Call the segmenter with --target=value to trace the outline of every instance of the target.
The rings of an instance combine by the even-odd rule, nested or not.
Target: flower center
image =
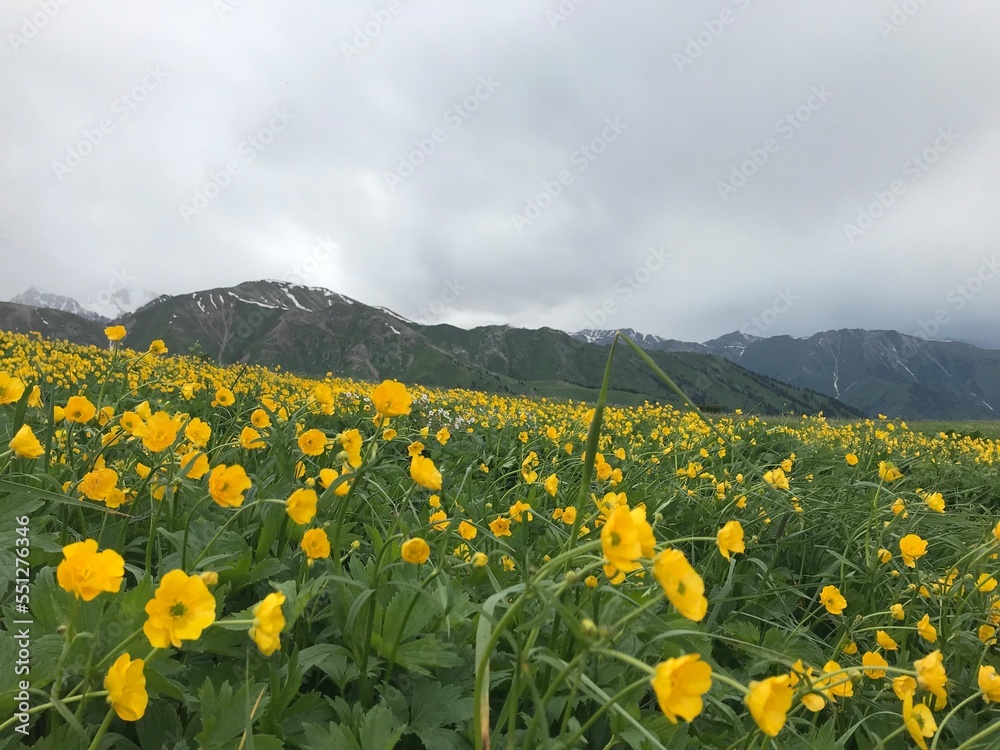
[[[186,614],[186,605],[182,602],[178,601],[172,605],[169,611],[171,616],[175,618],[180,618]]]
[[[612,546],[618,546],[621,542],[621,536],[616,532],[612,532],[610,536]]]

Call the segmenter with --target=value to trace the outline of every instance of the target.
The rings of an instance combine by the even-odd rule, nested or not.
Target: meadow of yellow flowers
[[[121,348],[124,329],[111,326],[107,350],[0,332],[0,708],[0,748],[30,743],[42,748],[344,748],[350,750],[497,748],[992,748],[1000,745],[999,573],[1000,444],[951,433],[925,434],[885,418],[834,425],[820,416],[773,422],[739,412],[707,422],[696,412],[655,404],[623,409],[597,405],[334,379],[312,380],[254,367],[221,367],[170,354],[159,340],[142,353]]]

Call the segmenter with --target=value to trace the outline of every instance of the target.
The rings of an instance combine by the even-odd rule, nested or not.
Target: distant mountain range
[[[115,304],[123,311],[110,319],[66,297],[30,290],[10,303],[0,303],[0,329],[31,331],[84,344],[106,344],[102,327],[112,320],[127,328],[126,344],[144,349],[152,339],[162,338],[173,353],[195,353],[223,363],[251,362],[312,376],[335,375],[374,380],[389,377],[430,385],[592,400],[601,378],[613,330],[585,330],[570,334],[549,328],[533,330],[491,325],[467,330],[448,325],[423,325],[328,290],[275,281],[259,281],[176,296],[124,292]],[[831,416],[888,414],[913,419],[1000,419],[1000,352],[960,342],[928,340],[891,331],[842,330],[821,332],[807,338],[751,336],[737,331],[703,343],[685,342],[623,329],[700,405],[767,413],[825,413]],[[675,398],[629,350],[616,356],[612,398],[619,403],[640,403],[645,399],[676,402]],[[144,299],[142,306],[124,309]]]
[[[383,308],[370,306],[328,290],[274,281],[257,281],[176,296],[161,296],[112,320],[128,329],[125,344],[142,350],[154,339],[163,339],[172,353],[200,355],[222,363],[250,362],[311,376],[333,375],[373,380],[391,377],[438,387],[463,387],[486,391],[593,400],[600,385],[608,348],[550,328],[531,330],[492,325],[468,330],[448,325],[420,325]],[[727,358],[710,353],[650,350],[650,355],[699,406],[770,414],[823,412],[831,416],[858,416],[861,412],[837,399],[752,372]],[[103,330],[109,321],[88,319],[76,313],[71,301],[35,292],[35,302],[57,301],[59,310],[17,303],[0,303],[0,329],[22,332],[38,331],[45,336],[86,344],[107,345]],[[633,353],[623,348],[615,361],[610,399],[617,403],[641,403],[646,399],[674,403],[678,400]]]
[[[1000,350],[983,349],[963,342],[929,340],[892,331],[841,330],[821,332],[807,338],[776,336],[764,338],[734,332],[700,345],[632,333],[647,349],[671,352],[679,351],[713,354],[755,372],[836,398],[870,415],[884,413],[913,418],[936,419],[1000,419]],[[589,331],[573,334],[578,340],[608,344],[615,331]]]
[[[89,320],[101,320],[110,321],[122,315],[133,312],[158,297],[156,293],[145,290],[134,291],[116,285],[115,289],[110,289],[98,294],[95,299],[82,303],[72,298],[40,291],[33,287],[13,298],[10,302],[34,307],[52,309],[71,313]]]

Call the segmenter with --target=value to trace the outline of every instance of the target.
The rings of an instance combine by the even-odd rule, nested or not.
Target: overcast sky
[[[170,295],[268,277],[323,286],[419,321],[563,328],[625,327],[684,340],[705,340],[733,330],[801,336],[836,327],[892,328],[917,335],[999,342],[1000,275],[995,258],[1000,249],[1000,7],[993,0],[800,2],[772,0],[655,1],[511,0],[506,2],[186,0],[157,1],[5,0],[0,8],[0,125],[6,143],[0,153],[0,300],[33,286],[86,301],[121,283]]]

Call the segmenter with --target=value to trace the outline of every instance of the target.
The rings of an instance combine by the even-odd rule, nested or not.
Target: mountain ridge
[[[371,380],[392,377],[439,387],[454,387],[590,400],[599,386],[607,356],[606,348],[574,340],[569,334],[549,328],[531,330],[500,326],[484,326],[466,331],[453,326],[417,324],[384,307],[373,307],[326,289],[265,280],[159,298],[113,321],[127,328],[126,345],[143,350],[153,339],[163,339],[172,352],[207,356],[222,363],[248,362],[323,378],[328,373]],[[855,417],[859,412],[835,399],[757,374],[717,356],[686,352],[653,352],[650,356],[673,377],[694,402],[709,408],[755,410],[770,413],[824,413]],[[639,404],[648,399],[677,403],[677,397],[630,351],[624,350],[615,358],[611,400]],[[86,320],[70,313],[51,311],[48,316],[68,316],[46,323],[45,336],[60,336],[60,326],[84,343],[96,343],[102,338],[103,322]],[[24,331],[41,320],[42,312],[26,315],[27,307],[0,302],[0,328]]]

